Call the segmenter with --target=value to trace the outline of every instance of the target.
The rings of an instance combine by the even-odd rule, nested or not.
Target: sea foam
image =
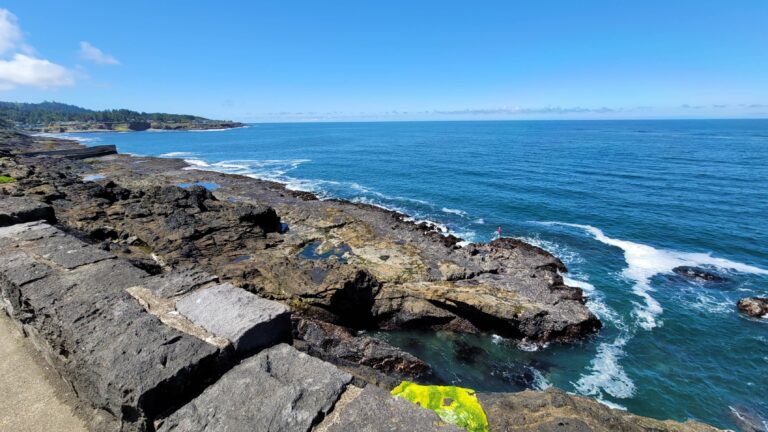
[[[767,275],[768,270],[722,258],[715,257],[708,253],[693,253],[662,249],[658,249],[648,245],[609,237],[601,230],[593,226],[558,222],[542,222],[542,224],[567,226],[581,229],[589,233],[597,240],[603,243],[620,248],[623,252],[627,266],[622,274],[625,278],[634,282],[633,293],[642,299],[645,304],[637,304],[634,312],[638,319],[638,324],[645,329],[649,330],[658,326],[657,318],[663,311],[662,306],[650,295],[654,290],[651,285],[651,280],[655,275],[671,273],[676,266],[711,266],[726,270],[732,270],[738,272]]]

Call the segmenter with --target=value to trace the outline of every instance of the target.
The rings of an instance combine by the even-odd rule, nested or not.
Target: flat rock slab
[[[154,294],[160,298],[168,299],[185,294],[198,288],[218,282],[218,277],[210,274],[196,267],[175,269],[167,273],[155,276],[146,282],[146,288],[150,289]]]
[[[29,198],[13,197],[0,198],[0,226],[6,226],[21,223],[43,220],[53,224],[56,220],[53,208],[49,205]]]
[[[157,425],[157,432],[195,432],[204,430],[208,432],[246,432],[307,431],[328,413],[352,379],[350,375],[323,361],[300,352],[285,344],[280,344],[244,361],[224,375],[218,382],[208,388],[198,397],[174,413]]]
[[[291,328],[289,308],[281,303],[264,299],[230,284],[222,284],[192,292],[176,302],[176,310],[191,321],[207,330],[216,336],[229,339],[238,353],[245,354],[254,352],[281,342],[290,340]]]
[[[0,228],[0,290],[5,308],[16,321],[21,323],[55,368],[72,386],[80,397],[95,407],[111,413],[123,425],[122,430],[142,430],[146,421],[185,404],[217,376],[219,349],[199,339],[166,326],[156,317],[148,313],[125,291],[129,287],[140,285],[149,275],[124,261],[116,259],[96,260],[99,250],[45,224],[31,223]],[[75,251],[72,263],[55,254],[40,255],[46,248]]]
[[[432,411],[424,409],[402,398],[392,396],[384,390],[372,385],[367,385],[359,395],[342,406],[338,406],[330,416],[318,427],[318,432],[395,432],[399,431],[422,432],[442,431],[447,432],[460,432],[464,429],[445,423]]]

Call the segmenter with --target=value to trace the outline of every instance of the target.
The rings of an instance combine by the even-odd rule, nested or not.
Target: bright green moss
[[[435,411],[443,421],[466,429],[470,432],[488,432],[488,424],[486,415],[475,394],[474,390],[452,386],[426,386],[404,381],[392,391],[393,395],[402,397],[424,408]]]
[[[16,182],[16,179],[12,177],[6,176],[0,176],[0,184],[11,183]]]

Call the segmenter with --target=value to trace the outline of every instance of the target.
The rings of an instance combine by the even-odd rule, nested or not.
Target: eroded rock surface
[[[489,432],[512,432],[644,432],[715,432],[719,429],[693,421],[682,423],[671,421],[662,421],[634,415],[622,410],[612,409],[589,398],[567,394],[560,390],[552,388],[545,391],[525,391],[517,393],[478,393],[478,399],[486,412],[489,423]]]
[[[281,185],[246,178],[185,170],[178,160],[106,157],[90,164],[46,158],[4,159],[3,166],[27,173],[15,184],[5,187],[7,193],[35,198],[52,205],[62,223],[104,243],[105,250],[125,256],[152,273],[153,262],[165,269],[195,264],[229,282],[263,296],[289,304],[298,315],[358,329],[443,329],[471,332],[486,331],[534,342],[572,341],[597,330],[601,324],[587,308],[581,289],[566,286],[560,274],[567,268],[548,252],[515,239],[501,239],[489,244],[458,247],[456,238],[446,237],[423,224],[417,226],[402,215],[366,205],[330,200],[324,201],[285,190]],[[193,184],[204,180],[222,186],[214,193],[198,185],[183,189],[174,184]],[[96,170],[107,178],[83,183],[82,177]]]
[[[366,336],[356,336],[347,328],[324,322],[305,319],[296,319],[294,323],[294,344],[300,349],[338,365],[351,369],[354,374],[372,382],[377,382],[386,386],[394,387],[403,379],[420,380],[428,377],[431,370],[430,366],[416,357],[377,338]]]

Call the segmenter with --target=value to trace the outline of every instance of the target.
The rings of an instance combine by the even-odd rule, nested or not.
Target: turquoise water
[[[696,418],[721,427],[735,427],[732,408],[768,417],[768,320],[746,319],[733,306],[740,297],[768,293],[768,120],[720,120],[716,121],[596,121],[263,124],[222,132],[156,132],[83,135],[90,144],[116,144],[121,152],[182,157],[198,167],[286,182],[290,187],[384,206],[443,224],[444,228],[472,241],[488,241],[500,225],[505,235],[523,238],[556,254],[570,267],[569,282],[583,287],[590,296],[589,306],[606,325],[598,336],[573,346],[552,346],[537,351],[490,335],[391,333],[380,335],[434,364],[438,379],[482,390],[507,390],[554,385],[644,415],[681,420]],[[707,267],[727,278],[725,282],[693,282],[674,275],[671,270],[680,264]]]

